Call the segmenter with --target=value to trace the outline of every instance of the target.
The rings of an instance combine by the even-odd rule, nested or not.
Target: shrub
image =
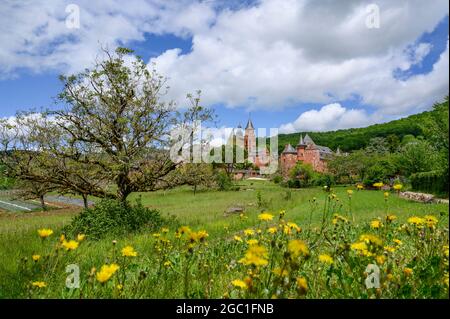
[[[221,171],[218,171],[215,177],[217,186],[220,191],[228,190],[232,187],[232,183],[231,179],[225,172]]]
[[[448,194],[448,170],[435,170],[435,171],[416,173],[411,175],[410,179],[413,190],[421,191],[426,192],[437,194]]]
[[[314,177],[312,181],[312,184],[316,186],[325,186],[330,187],[334,185],[335,184],[335,180],[333,176],[330,174],[316,174],[318,175]]]
[[[150,228],[152,230],[157,229],[168,222],[161,217],[158,211],[149,209],[143,206],[140,200],[137,200],[135,205],[130,205],[128,202],[124,203],[114,200],[104,199],[91,208],[83,210],[80,214],[74,217],[69,225],[64,228],[63,233],[75,235],[81,233],[85,234],[92,239],[100,239],[110,234],[115,235],[121,235],[138,231],[144,227]]]
[[[283,178],[281,175],[275,175],[274,177],[273,175],[272,181],[276,184],[278,184],[282,182]]]

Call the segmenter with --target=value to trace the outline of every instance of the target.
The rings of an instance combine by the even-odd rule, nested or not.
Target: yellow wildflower
[[[36,262],[40,260],[41,256],[39,255],[33,255],[32,258],[32,260]]]
[[[378,255],[380,256],[376,256],[376,260],[377,264],[381,265],[384,264],[384,263],[386,259],[387,258],[383,255]]]
[[[86,234],[78,234],[77,237],[77,241],[80,242],[84,240],[86,236],[84,235]]]
[[[413,270],[411,268],[406,267],[403,271],[406,276],[411,276],[413,274]]]
[[[393,187],[394,190],[399,191],[403,188],[403,185],[401,184],[395,184]]]
[[[109,265],[103,265],[100,270],[96,275],[96,279],[101,283],[104,283],[109,280],[112,276],[119,268],[120,267],[116,264],[113,264]]]
[[[45,282],[41,281],[34,281],[36,282],[32,282],[32,286],[34,287],[43,288],[47,286],[47,284]]]
[[[248,288],[247,284],[243,281],[239,279],[235,279],[237,280],[233,280],[231,283],[233,286],[241,289],[246,289]]]
[[[298,277],[296,280],[298,290],[301,295],[307,294],[308,286],[306,278],[302,277]]]
[[[323,263],[330,264],[330,265],[334,263],[334,261],[332,257],[327,254],[322,254],[318,256],[319,260],[319,261]]]
[[[376,246],[382,246],[382,240],[376,236],[371,234],[362,234],[359,239],[360,241],[364,241],[369,244]]]
[[[288,222],[287,225],[289,228],[294,229],[295,229],[297,233],[301,232],[301,228],[295,223],[292,222]]]
[[[370,224],[371,228],[376,229],[378,229],[382,227],[382,223],[378,220],[372,220]]]
[[[239,242],[243,242],[242,238],[239,236],[235,235],[234,238],[234,240]]]
[[[347,191],[348,196],[351,196],[353,194],[353,190],[349,189]]]
[[[401,244],[402,246],[402,241],[398,239],[394,239],[393,242],[400,246]]]
[[[42,238],[44,239],[48,237],[53,234],[53,230],[49,229],[41,229],[39,230],[38,231],[38,235]]]
[[[395,252],[396,248],[391,246],[384,246],[384,250],[390,253],[391,253]]]
[[[191,232],[191,229],[187,226],[183,226],[179,228],[178,231],[180,234],[189,233]]]
[[[126,246],[121,250],[122,254],[122,256],[127,257],[136,257],[138,253],[136,252],[132,246]]]
[[[244,257],[238,261],[243,264],[246,265],[264,266],[268,264],[268,260],[266,259],[268,255],[267,249],[263,246],[259,245],[250,245]]]
[[[262,220],[263,221],[268,221],[272,220],[274,216],[271,214],[267,213],[263,213],[259,215],[258,214],[258,219]]]
[[[293,256],[295,258],[301,255],[307,256],[309,255],[309,251],[307,246],[302,240],[294,239],[296,240],[291,240],[288,244],[288,250],[292,257]]]
[[[170,261],[166,261],[166,263],[165,261],[163,265],[166,267],[171,267],[172,266],[172,262]]]
[[[352,250],[361,251],[367,250],[367,246],[365,242],[358,242],[351,244],[351,248]]]
[[[73,240],[68,241],[64,240],[61,245],[68,251],[70,250],[74,250],[78,248],[79,244],[77,241]]]
[[[389,224],[390,223],[397,219],[398,218],[394,215],[388,215],[386,216],[386,220]]]
[[[386,198],[391,194],[389,192],[384,192],[384,197]]]
[[[283,270],[279,267],[275,267],[277,268],[274,268],[272,272],[276,275],[278,276],[282,276],[287,277],[289,273],[286,269],[283,269]]]
[[[275,227],[269,227],[267,231],[271,234],[275,234],[277,232],[277,228]]]
[[[378,183],[374,183],[373,186],[373,187],[380,188],[384,185],[382,182],[376,182]]]
[[[258,244],[258,240],[254,239],[249,239],[248,241],[247,239],[247,244],[250,245],[254,245]]]
[[[412,224],[416,226],[420,226],[424,224],[425,223],[425,219],[420,217],[414,216],[407,219],[408,223]]]
[[[360,190],[364,189],[364,186],[361,184],[357,184],[356,186],[358,190]]]
[[[255,233],[253,229],[245,229],[244,232],[245,235],[248,236],[254,235]]]
[[[428,215],[424,216],[424,217],[426,225],[430,228],[432,228],[438,223],[438,219],[434,216],[430,215]]]
[[[201,230],[197,232],[197,239],[201,242],[202,242],[206,239],[205,238],[209,236],[209,235],[205,230]]]
[[[61,243],[65,240],[65,236],[66,235],[62,234],[60,235],[60,239],[59,239]]]
[[[161,227],[161,232],[164,233],[168,233],[169,231],[169,229],[164,227],[162,229]]]

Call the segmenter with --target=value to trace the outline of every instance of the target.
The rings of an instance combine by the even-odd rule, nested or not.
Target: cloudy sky
[[[340,128],[359,127],[402,117],[425,110],[449,93],[448,2],[444,0],[348,1],[311,0],[209,1],[130,0],[125,3],[119,0],[104,1],[82,0],[1,0],[0,8],[0,117],[13,116],[17,110],[50,106],[61,87],[57,79],[58,74],[75,73],[91,66],[101,44],[111,47],[119,45],[132,48],[149,63],[155,63],[157,70],[169,78],[170,96],[183,108],[186,94],[201,89],[204,104],[214,108],[219,116],[219,126],[230,127],[245,124],[250,113],[256,127],[278,127],[282,132],[335,130]],[[79,8],[79,28],[75,17]]]

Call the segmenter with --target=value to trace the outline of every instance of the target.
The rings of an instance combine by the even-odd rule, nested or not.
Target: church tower
[[[249,119],[245,128],[244,146],[248,153],[248,160],[253,163],[257,162],[256,161],[257,154],[256,143],[256,139],[255,130],[252,122],[250,118]]]
[[[307,146],[303,138],[302,134],[301,133],[299,142],[296,147],[297,151],[297,157],[299,161],[304,161],[305,159],[305,150]]]

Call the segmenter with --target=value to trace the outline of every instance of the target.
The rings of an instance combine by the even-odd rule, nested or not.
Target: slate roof
[[[245,128],[246,129],[254,129],[253,123],[252,123],[251,119],[249,119]]]
[[[287,144],[285,147],[285,148],[282,153],[287,154],[297,154],[297,151],[290,145],[292,144]]]

